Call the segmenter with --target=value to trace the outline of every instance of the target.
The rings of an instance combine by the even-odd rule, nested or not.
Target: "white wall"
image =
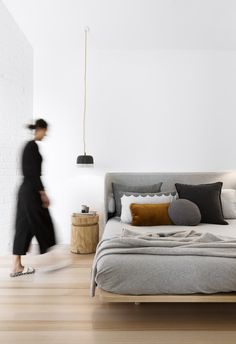
[[[1,254],[9,250],[14,228],[15,202],[16,185],[18,181],[19,171],[18,166],[19,150],[23,140],[26,138],[23,126],[32,116],[33,102],[33,61],[32,48],[19,28],[0,0],[0,191],[0,250]]]
[[[75,158],[82,150],[80,105],[76,93],[80,88],[79,81],[72,75],[78,66],[73,60],[69,66],[64,59],[59,59],[53,66],[48,61],[36,60],[35,89],[35,108],[37,113],[47,113],[47,117],[52,125],[50,136],[44,145],[47,162],[45,166],[47,173],[45,180],[54,202],[53,211],[64,240],[69,240],[69,230],[70,214],[86,202],[101,211],[102,197],[102,184],[101,171],[208,171],[236,169],[236,158],[234,149],[236,118],[236,98],[234,94],[236,82],[236,53],[231,51],[191,50],[127,51],[94,51],[90,59],[88,121],[88,153],[94,154],[97,177],[90,176],[90,180],[80,175],[82,172],[75,168]],[[50,83],[44,83],[49,76]]]
[[[231,0],[181,1],[117,1],[67,1],[23,0],[25,7],[20,7],[16,0],[5,0],[33,43],[35,53],[34,76],[34,111],[36,117],[43,115],[52,123],[49,137],[41,146],[45,159],[45,182],[52,199],[52,210],[62,242],[68,242],[70,237],[70,215],[85,202],[102,212],[103,190],[103,175],[105,171],[208,171],[236,169],[236,158],[234,150],[236,119],[236,99],[234,94],[236,83],[236,20],[236,2]],[[75,166],[76,156],[82,152],[82,124],[83,28],[85,23],[90,26],[88,73],[88,153],[94,154],[96,169],[86,174]]]

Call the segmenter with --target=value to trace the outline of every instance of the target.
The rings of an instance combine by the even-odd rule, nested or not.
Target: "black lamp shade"
[[[77,158],[77,164],[80,165],[92,165],[94,164],[94,160],[92,156],[90,155],[86,155],[86,154],[84,155],[79,155]]]

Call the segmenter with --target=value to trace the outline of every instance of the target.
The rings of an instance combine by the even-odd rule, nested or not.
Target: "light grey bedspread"
[[[95,257],[92,271],[91,290],[91,296],[94,296],[95,289],[96,285],[103,289],[114,293],[139,295],[140,294],[177,294],[206,293],[227,292],[236,291],[236,238],[229,237],[207,232],[189,230],[173,231],[173,226],[171,231],[136,231],[132,229],[124,228],[120,234],[110,238],[105,235],[103,240],[99,243]]]

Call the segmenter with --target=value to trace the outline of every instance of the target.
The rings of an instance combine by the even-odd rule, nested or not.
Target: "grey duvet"
[[[103,240],[99,243],[95,257],[92,270],[91,291],[91,296],[94,296],[96,285],[104,290],[115,293],[139,295],[144,294],[177,294],[208,293],[227,292],[236,291],[236,238],[224,236],[208,232],[198,232],[191,230],[166,231],[158,232],[138,231],[128,228],[124,228],[119,235],[109,236],[104,235]]]

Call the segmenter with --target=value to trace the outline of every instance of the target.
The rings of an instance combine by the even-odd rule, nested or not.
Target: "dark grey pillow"
[[[170,218],[173,223],[173,224],[183,226],[194,226],[199,224],[201,220],[201,214],[199,209],[197,205],[194,203],[186,199],[178,199],[173,201],[170,205],[168,209],[168,213]]]
[[[160,183],[149,185],[136,186],[119,184],[117,183],[112,183],[113,192],[115,200],[115,206],[116,210],[114,215],[120,217],[121,215],[121,198],[123,194],[121,196],[120,191],[125,192],[145,193],[159,193],[162,185],[162,183]]]
[[[182,184],[176,183],[175,185],[180,199],[187,199],[195,203],[199,208],[201,215],[201,223],[222,224],[224,225],[229,224],[224,220],[221,202],[221,191],[223,183],[221,181],[216,183],[195,185]]]

